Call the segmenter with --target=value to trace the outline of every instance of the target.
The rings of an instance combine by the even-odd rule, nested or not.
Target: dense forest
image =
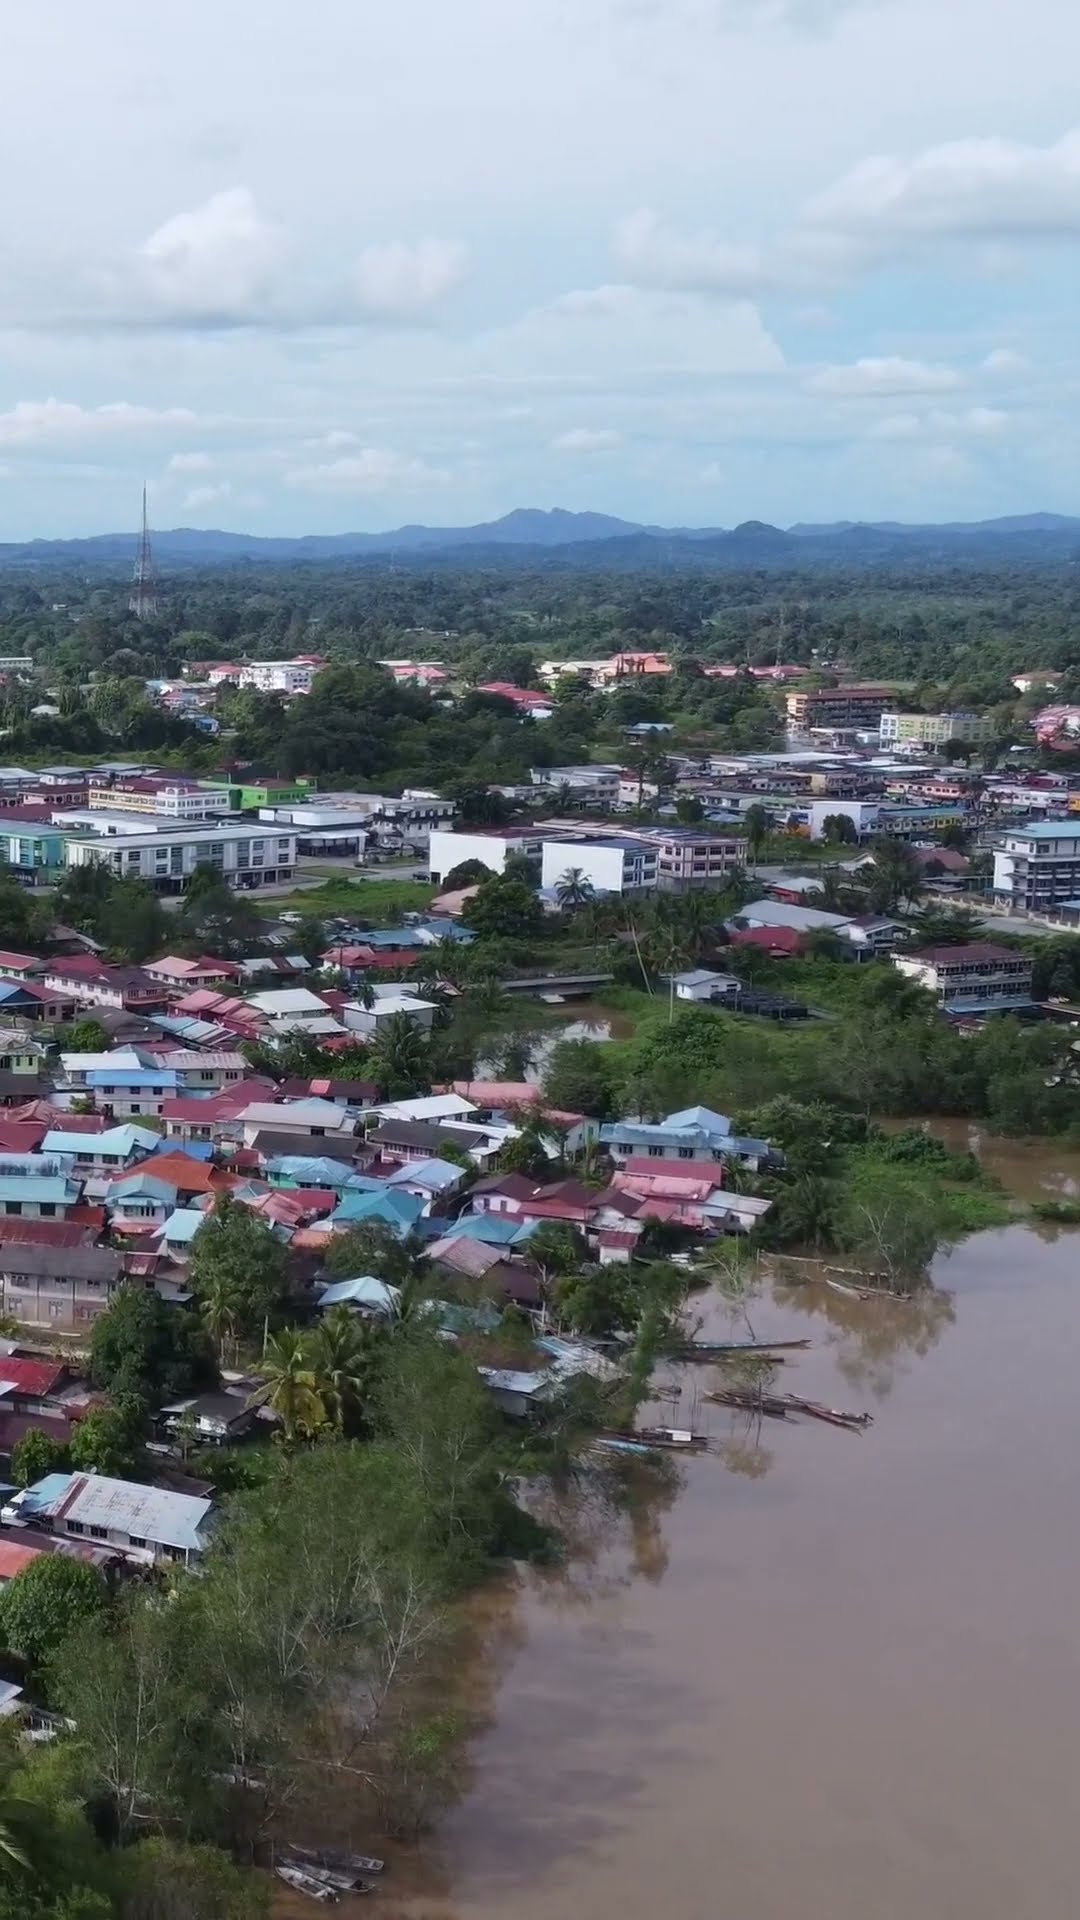
[[[276,698],[247,692],[227,698],[221,712],[232,756],[276,770],[397,783],[457,778],[473,785],[525,777],[529,767],[615,751],[622,727],[649,720],[671,722],[676,741],[748,749],[770,746],[783,730],[778,693],[744,676],[725,683],[702,679],[702,666],[727,662],[745,668],[790,661],[827,677],[837,672],[904,683],[906,704],[936,708],[975,706],[993,711],[1003,733],[1018,737],[1042,695],[1018,698],[1011,675],[1042,666],[1062,674],[1059,698],[1080,698],[1080,584],[1071,566],[894,568],[625,574],[440,566],[418,561],[408,566],[360,562],[188,569],[161,578],[158,618],[140,624],[129,612],[124,578],[63,568],[0,572],[0,654],[32,656],[41,679],[7,685],[0,710],[12,756],[150,752],[195,770],[219,764],[223,747],[152,703],[144,684],[208,659],[271,658],[316,651],[331,665],[312,697],[286,710]],[[557,717],[541,726],[519,719],[507,703],[464,690],[492,679],[532,685],[541,659],[599,657],[626,646],[665,649],[678,667],[671,679],[597,699],[572,680],[559,685]],[[387,657],[437,658],[449,667],[458,698],[452,712],[422,692],[395,685],[377,663]],[[34,716],[45,690],[60,714]]]

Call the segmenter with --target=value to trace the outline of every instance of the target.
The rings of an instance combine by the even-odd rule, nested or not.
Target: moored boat
[[[323,1904],[337,1904],[340,1896],[336,1889],[301,1867],[282,1863],[274,1868],[275,1875],[292,1888]]]

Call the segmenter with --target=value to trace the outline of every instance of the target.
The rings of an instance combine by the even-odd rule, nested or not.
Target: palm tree
[[[395,1013],[378,1031],[370,1049],[370,1060],[373,1077],[389,1096],[413,1094],[419,1087],[429,1085],[428,1059],[429,1041],[405,1013]]]
[[[326,1313],[309,1346],[309,1361],[316,1380],[319,1399],[340,1432],[355,1428],[359,1424],[365,1406],[370,1399],[386,1334],[385,1326],[352,1313],[347,1306],[337,1306]]]
[[[556,883],[556,896],[560,909],[572,911],[590,903],[594,896],[595,889],[592,881],[584,871],[577,867],[571,867],[565,871]]]
[[[199,1303],[204,1321],[220,1355],[224,1354],[228,1342],[236,1354],[238,1347],[237,1327],[243,1311],[243,1297],[232,1275],[216,1270],[207,1286],[200,1293]]]
[[[768,838],[770,827],[770,817],[765,807],[757,803],[748,807],[743,817],[743,824],[746,830],[747,844],[751,867],[756,871],[757,859]]]
[[[296,1329],[286,1329],[268,1340],[260,1367],[263,1383],[249,1398],[247,1405],[263,1405],[269,1407],[281,1421],[286,1446],[292,1446],[298,1436],[309,1436],[325,1423],[326,1409],[319,1391],[319,1383],[302,1336]]]

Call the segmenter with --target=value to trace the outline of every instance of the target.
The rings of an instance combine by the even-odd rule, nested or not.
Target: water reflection
[[[836,1365],[846,1381],[882,1399],[892,1391],[900,1364],[906,1356],[924,1357],[938,1344],[946,1330],[956,1323],[956,1307],[951,1293],[930,1285],[907,1297],[862,1299],[828,1285],[824,1280],[791,1282],[777,1277],[773,1284],[773,1298],[780,1308],[800,1315],[822,1319],[826,1324],[826,1344],[834,1348]]]

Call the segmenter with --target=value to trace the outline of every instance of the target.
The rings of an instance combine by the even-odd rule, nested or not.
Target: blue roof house
[[[64,1218],[70,1208],[78,1204],[82,1194],[82,1181],[73,1175],[71,1158],[63,1155],[9,1154],[0,1158],[0,1215],[33,1218]]]
[[[386,1185],[381,1193],[345,1193],[339,1206],[330,1217],[330,1227],[335,1228],[351,1227],[372,1223],[388,1226],[400,1239],[404,1239],[416,1227],[424,1212],[425,1202],[413,1194],[389,1189]]]

